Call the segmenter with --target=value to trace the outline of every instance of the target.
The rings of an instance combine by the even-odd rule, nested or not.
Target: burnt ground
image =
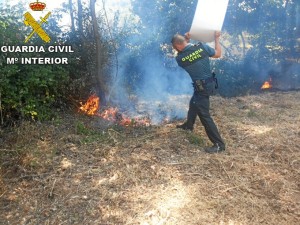
[[[176,130],[175,127],[180,121],[159,126],[143,127],[131,127],[109,126],[98,118],[74,114],[62,114],[61,118],[49,123],[24,123],[17,128],[1,130],[0,163],[1,167],[0,188],[0,224],[117,224],[189,225],[210,224],[230,225],[245,224],[299,224],[300,214],[300,92],[284,92],[264,93],[260,95],[226,99],[219,97],[212,98],[212,113],[227,144],[227,152],[210,156],[202,150],[209,143],[198,120],[194,133]]]

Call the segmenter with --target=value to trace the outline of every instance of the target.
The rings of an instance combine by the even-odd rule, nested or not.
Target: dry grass
[[[138,128],[107,127],[97,119],[78,116],[67,116],[61,121],[49,124],[33,124],[27,123],[11,131],[2,131],[0,194],[0,224],[153,224],[157,225],[228,224],[233,225],[244,224],[299,224],[300,213],[300,92],[280,92],[226,99],[215,96],[212,100],[212,113],[227,143],[227,152],[215,155],[207,155],[201,148],[209,143],[199,122],[193,134],[175,129],[176,122],[156,127]]]

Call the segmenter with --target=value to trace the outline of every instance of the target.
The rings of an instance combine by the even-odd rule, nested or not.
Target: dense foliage
[[[19,4],[15,6],[7,5],[1,5],[0,12],[0,46],[22,46],[26,45],[43,46],[46,52],[36,53],[16,53],[2,52],[0,58],[0,100],[1,124],[5,125],[20,119],[45,120],[49,120],[55,117],[55,112],[60,109],[65,108],[66,103],[78,103],[81,98],[85,98],[93,88],[97,87],[100,79],[98,74],[92,73],[95,68],[95,51],[94,34],[91,28],[92,21],[88,5],[82,5],[80,16],[81,16],[82,26],[78,21],[72,30],[60,26],[59,23],[64,13],[68,13],[70,5],[65,4],[63,8],[59,11],[52,12],[45,30],[51,38],[51,43],[46,44],[35,34],[29,42],[25,44],[24,39],[31,33],[31,28],[24,26],[23,17],[27,4]],[[11,64],[7,64],[7,58],[22,58],[26,58],[35,57],[68,58],[69,65],[22,65],[21,63]],[[47,52],[48,45],[72,46],[73,53],[51,53]],[[107,61],[104,57],[106,53],[104,44],[103,47],[102,56],[102,63],[101,67],[103,67]],[[78,19],[78,11],[74,10],[74,17]],[[71,7],[76,8],[73,4]]]
[[[2,52],[0,60],[0,85],[1,117],[2,123],[20,118],[36,118],[49,120],[53,115],[49,109],[55,105],[65,92],[64,89],[69,79],[68,74],[68,69],[58,65],[22,65],[17,63],[12,65],[7,64],[6,59],[10,57],[18,58],[23,57],[39,57],[41,53],[16,53]],[[9,46],[24,45],[24,37],[30,33],[30,29],[24,26],[22,19],[25,9],[19,6],[2,8],[0,16],[0,40],[1,46]],[[46,30],[52,37],[58,37],[61,31],[58,27],[55,19],[50,19],[49,24],[51,29]],[[39,39],[34,38],[38,46],[42,44]],[[59,42],[58,38],[53,42]],[[60,56],[56,54],[56,57]],[[47,57],[45,54],[43,57]]]

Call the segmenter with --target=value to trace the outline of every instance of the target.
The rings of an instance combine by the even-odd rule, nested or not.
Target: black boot
[[[225,146],[221,146],[217,143],[215,144],[211,147],[205,148],[205,150],[206,152],[211,154],[215,153],[219,153],[220,152],[225,151]]]
[[[177,125],[176,128],[186,130],[193,131],[193,127],[190,127],[186,124],[188,123],[184,123],[181,125]]]

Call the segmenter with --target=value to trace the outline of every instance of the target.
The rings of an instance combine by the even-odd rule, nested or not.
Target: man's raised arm
[[[221,34],[221,32],[217,31],[215,33],[215,55],[211,57],[214,58],[220,58],[222,53],[221,46],[219,41]]]

